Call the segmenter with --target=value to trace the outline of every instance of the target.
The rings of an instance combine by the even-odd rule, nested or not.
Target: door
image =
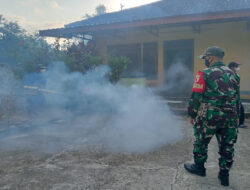
[[[164,90],[164,94],[168,96],[185,97],[191,96],[190,95],[193,82],[193,71],[194,49],[194,42],[191,38],[190,40],[182,40],[168,41],[164,42],[164,84],[163,88]]]

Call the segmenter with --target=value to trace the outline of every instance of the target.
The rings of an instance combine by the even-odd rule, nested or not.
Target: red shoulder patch
[[[205,89],[205,83],[203,73],[202,71],[198,71],[197,75],[196,75],[192,90],[194,92],[203,93]]]

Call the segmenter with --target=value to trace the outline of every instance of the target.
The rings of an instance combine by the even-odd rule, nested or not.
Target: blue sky
[[[120,10],[120,4],[122,4],[126,7],[123,8],[129,8],[157,1],[158,0],[0,0],[0,14],[4,15],[8,19],[17,21],[22,27],[29,31],[35,31],[41,29],[56,28],[61,27],[65,24],[79,20],[83,18],[85,14],[93,14],[95,10],[96,6],[102,4],[106,6],[108,12],[111,12]]]

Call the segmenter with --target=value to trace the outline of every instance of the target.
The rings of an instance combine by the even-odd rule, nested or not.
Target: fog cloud
[[[161,102],[161,98],[153,94],[149,89],[136,86],[126,87],[119,84],[113,85],[104,77],[110,68],[103,66],[98,68],[85,74],[77,73],[69,73],[63,63],[56,63],[39,76],[44,84],[37,88],[27,88],[21,90],[15,94],[22,94],[26,100],[25,108],[27,121],[22,124],[18,129],[10,129],[3,126],[5,132],[0,135],[0,149],[30,149],[42,151],[57,151],[63,149],[78,149],[83,147],[100,145],[108,150],[116,152],[126,152],[141,153],[151,151],[167,144],[176,142],[182,138],[180,122],[178,120],[169,109],[167,105]],[[34,96],[26,92],[28,92],[36,91]],[[25,86],[27,81],[21,82]]]

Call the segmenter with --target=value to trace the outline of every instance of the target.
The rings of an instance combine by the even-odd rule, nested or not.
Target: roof
[[[63,28],[39,31],[41,36],[65,36],[73,34],[91,32],[96,31],[117,29],[135,27],[139,27],[157,25],[167,24],[184,23],[193,22],[210,21],[227,19],[250,18],[250,0],[162,0],[157,2],[129,9],[122,10],[117,12],[108,13],[68,24]]]
[[[250,0],[164,0],[135,8],[127,9],[117,12],[109,13],[84,20],[71,23],[64,26],[67,27],[90,26],[107,24],[125,22],[130,22],[151,19],[167,17],[179,16],[184,15],[199,14],[220,12],[238,10],[250,9]]]

